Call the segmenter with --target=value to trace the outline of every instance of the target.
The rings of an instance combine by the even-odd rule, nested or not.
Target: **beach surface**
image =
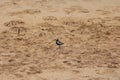
[[[0,0],[0,80],[120,80],[120,0]],[[59,40],[64,43],[60,47],[55,44],[56,39],[60,39]]]

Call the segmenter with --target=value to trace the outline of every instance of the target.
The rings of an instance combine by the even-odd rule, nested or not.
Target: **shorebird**
[[[57,38],[56,43],[60,48],[60,44],[61,45],[65,44],[62,42],[58,39]]]

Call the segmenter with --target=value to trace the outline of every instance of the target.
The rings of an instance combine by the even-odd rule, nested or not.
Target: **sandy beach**
[[[120,80],[120,0],[0,0],[0,80]],[[55,44],[56,39],[60,39],[59,40],[64,43],[60,47]]]

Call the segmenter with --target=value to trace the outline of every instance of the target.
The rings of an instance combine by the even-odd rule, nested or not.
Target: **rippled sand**
[[[0,80],[120,80],[120,0],[0,0]],[[59,47],[55,43],[55,41],[58,38],[65,44]]]

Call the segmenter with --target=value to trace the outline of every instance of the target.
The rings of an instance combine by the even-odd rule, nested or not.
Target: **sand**
[[[120,0],[0,0],[0,80],[120,80]],[[57,38],[64,44],[59,47],[54,43]]]

